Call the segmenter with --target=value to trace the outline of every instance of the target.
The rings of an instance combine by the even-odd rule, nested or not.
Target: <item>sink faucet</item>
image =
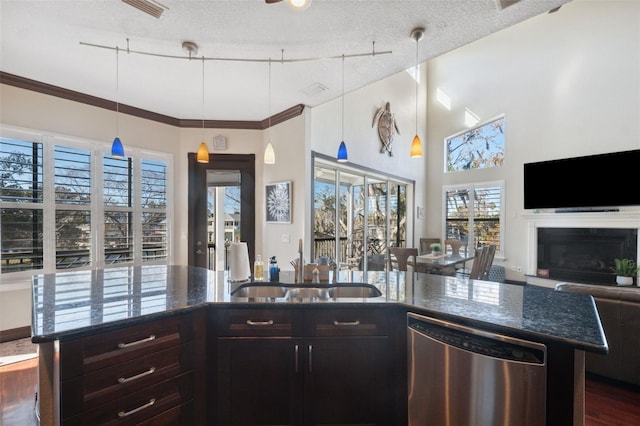
[[[304,271],[303,250],[303,244],[302,239],[299,239],[299,245],[298,250],[299,254],[298,269],[297,273],[298,272],[296,281],[300,283],[304,283]]]

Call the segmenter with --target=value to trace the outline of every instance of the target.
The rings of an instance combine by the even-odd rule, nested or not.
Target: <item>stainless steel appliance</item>
[[[491,426],[512,425],[523,426],[544,425],[546,421],[546,345],[491,333],[452,323],[409,313],[407,318],[408,326],[409,379],[408,397],[409,425],[414,426]]]

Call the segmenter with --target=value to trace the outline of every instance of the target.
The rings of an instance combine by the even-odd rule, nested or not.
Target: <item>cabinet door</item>
[[[305,425],[385,425],[389,424],[389,407],[393,406],[389,389],[388,339],[384,336],[372,337],[316,338],[305,341],[305,386]]]
[[[218,341],[218,425],[301,425],[303,402],[300,390],[302,386],[302,366],[301,339],[283,338],[230,338],[220,337]]]

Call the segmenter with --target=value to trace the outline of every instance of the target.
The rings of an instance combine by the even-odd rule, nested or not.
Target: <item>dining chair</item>
[[[436,243],[440,243],[442,239],[438,238],[434,238],[422,237],[419,240],[419,253],[420,255],[427,254],[431,252],[431,247],[430,249],[431,244]]]
[[[392,247],[388,247],[388,252],[389,270],[394,270],[394,268],[400,271],[406,271],[409,264],[415,269],[416,262],[416,258],[418,255],[418,248]]]
[[[465,241],[454,239],[445,239],[444,242],[444,252],[447,253],[451,252],[451,255],[455,256],[466,257],[467,253],[467,244]]]
[[[477,279],[486,280],[488,277],[489,271],[494,259],[496,247],[495,245],[483,245],[477,249],[474,258],[473,265],[468,277],[472,279]]]

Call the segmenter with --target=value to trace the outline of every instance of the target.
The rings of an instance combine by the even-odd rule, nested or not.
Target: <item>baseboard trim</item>
[[[24,338],[31,337],[31,326],[23,326],[25,327],[13,328],[15,329],[4,330],[0,331],[0,343],[2,343],[10,341]]]

